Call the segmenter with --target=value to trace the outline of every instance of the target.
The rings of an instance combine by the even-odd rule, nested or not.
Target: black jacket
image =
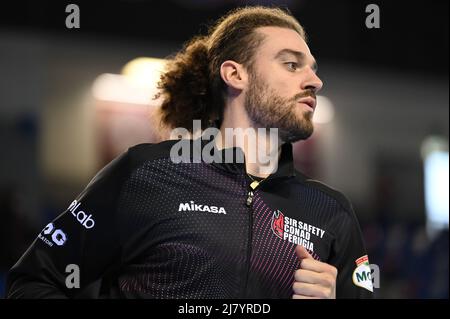
[[[372,293],[359,286],[371,284],[366,258],[361,259],[366,253],[358,223],[349,201],[339,192],[294,170],[291,144],[283,144],[278,170],[249,195],[250,179],[246,173],[244,163],[174,163],[170,157],[170,149],[179,140],[170,140],[155,144],[141,144],[130,148],[102,169],[63,213],[45,227],[30,247],[10,271],[7,280],[7,297],[12,298],[253,298],[291,298],[294,271],[300,266],[294,250],[296,244],[303,244],[315,258],[333,265],[338,268],[337,287],[337,298],[354,298],[371,297]],[[79,266],[80,288],[68,288],[65,281],[73,272],[69,265]],[[236,156],[244,156],[240,148],[233,148]],[[193,146],[193,141],[182,140],[183,145]],[[357,267],[357,259],[365,263]],[[201,140],[201,146],[205,147],[206,142]]]

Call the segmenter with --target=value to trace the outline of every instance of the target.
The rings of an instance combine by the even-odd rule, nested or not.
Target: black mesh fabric
[[[349,202],[342,194],[319,182],[312,180],[293,169],[292,144],[283,144],[278,170],[260,183],[259,187],[253,192],[251,205],[247,204],[251,180],[245,169],[245,163],[174,163],[170,157],[170,151],[177,141],[167,141],[157,144],[142,144],[131,148],[100,171],[76,199],[77,206],[68,209],[52,222],[52,227],[67,234],[67,240],[61,245],[51,245],[52,237],[45,229],[10,272],[7,283],[8,296],[12,298],[55,297],[158,298],[291,298],[295,271],[300,265],[294,250],[297,244],[304,245],[315,259],[332,264],[338,268],[337,297],[370,297],[369,291],[354,284],[352,275],[356,265],[355,261],[366,254],[357,220]],[[81,287],[76,290],[65,288],[66,264],[79,264],[82,276]],[[80,212],[89,214],[96,224],[91,229],[82,224]],[[239,148],[233,148],[237,156],[243,155]],[[191,146],[192,141],[183,141]]]

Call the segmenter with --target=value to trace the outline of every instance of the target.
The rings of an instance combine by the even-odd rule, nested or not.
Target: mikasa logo
[[[226,214],[224,207],[222,207],[203,205],[195,204],[194,201],[190,201],[190,203],[180,203],[178,212],[179,211],[192,211],[207,212],[221,214]]]
[[[77,212],[77,210],[81,204],[81,202],[77,202],[75,199],[70,205],[68,209],[71,213],[77,220],[78,222],[86,228],[89,229],[93,228],[95,224],[95,222],[93,218],[90,217],[93,215],[89,214],[89,215],[85,212],[81,210]]]

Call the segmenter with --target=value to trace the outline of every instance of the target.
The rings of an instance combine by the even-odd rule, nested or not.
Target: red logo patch
[[[276,236],[277,236],[282,239],[283,239],[284,229],[284,216],[282,212],[278,210],[276,211],[275,211],[272,217],[272,230]]]

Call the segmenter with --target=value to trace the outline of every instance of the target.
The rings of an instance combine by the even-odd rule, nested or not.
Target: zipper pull
[[[254,190],[259,186],[260,182],[260,181],[253,180],[251,184],[248,186],[252,189],[248,192],[248,198],[247,196],[246,204],[249,208],[250,207],[253,201],[254,194],[253,191]]]
[[[254,190],[258,187],[260,182],[256,181],[254,181],[250,184],[250,188],[253,190]]]
[[[246,204],[249,208],[250,207],[253,201],[253,197],[254,195],[253,191],[249,191],[248,194],[247,201],[246,199]]]

